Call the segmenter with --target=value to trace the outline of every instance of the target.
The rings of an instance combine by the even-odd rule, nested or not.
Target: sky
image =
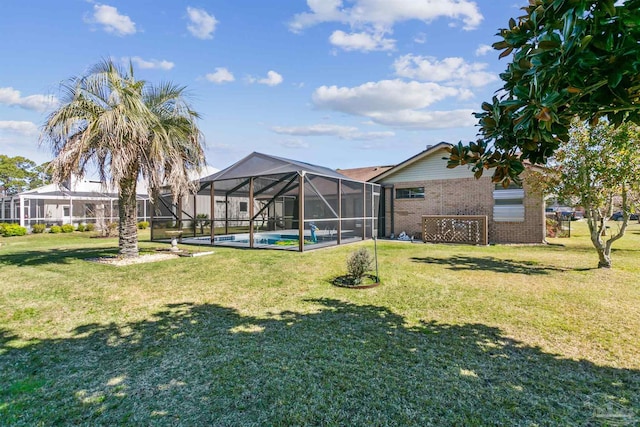
[[[191,105],[202,116],[198,124],[203,134],[207,164],[221,170],[255,151],[333,168],[346,168],[397,164],[439,142],[475,141],[478,127],[472,114],[501,87],[498,75],[509,63],[489,46],[499,40],[495,34],[521,13],[526,0],[203,0],[110,0],[103,2],[83,0],[3,0],[0,18],[0,142],[0,154],[26,157],[38,163],[52,160],[51,148],[39,143],[40,128],[59,103],[61,82],[84,73],[93,65],[109,57],[121,65],[133,64],[136,78],[155,84],[167,81],[186,86]]]

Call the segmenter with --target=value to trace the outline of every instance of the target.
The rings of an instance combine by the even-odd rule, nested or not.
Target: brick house
[[[448,241],[443,237],[429,240],[424,216],[462,227],[465,218],[482,218],[486,243],[544,243],[546,234],[543,195],[533,191],[525,178],[522,188],[513,186],[507,189],[491,182],[490,173],[476,180],[469,168],[462,166],[451,169],[446,168],[448,153],[446,149],[450,144],[441,142],[393,167],[381,169],[369,168],[372,176],[368,181],[382,185],[378,228],[382,237],[396,236],[403,232],[412,237],[433,241]],[[340,170],[342,174],[349,176],[350,170]],[[365,168],[358,168],[360,175]],[[384,170],[376,174],[376,170]]]

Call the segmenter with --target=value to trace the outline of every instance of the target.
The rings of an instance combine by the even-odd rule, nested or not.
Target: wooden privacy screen
[[[487,216],[473,215],[426,215],[422,217],[422,236],[424,242],[439,243],[460,243],[480,245],[488,245],[488,220]]]

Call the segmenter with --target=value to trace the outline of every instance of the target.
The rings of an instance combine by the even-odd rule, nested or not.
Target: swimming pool
[[[249,233],[244,233],[221,235],[216,235],[212,243],[210,236],[183,237],[180,242],[190,244],[202,244],[218,246],[243,247],[268,247],[274,249],[296,249],[299,244],[299,235],[297,230],[280,230],[282,231],[258,232],[254,232],[254,238],[253,245],[250,245],[250,237]],[[316,231],[317,242],[312,242],[309,230],[305,230],[304,243],[305,247],[321,247],[337,244],[338,238],[338,234],[336,230],[325,229]],[[361,240],[362,238],[358,236],[354,236],[351,230],[342,230],[342,241]]]
[[[299,234],[264,233],[255,233],[253,237],[254,245],[281,245],[285,246],[290,245],[298,245]],[[214,244],[223,244],[227,243],[242,244],[249,244],[249,233],[241,234],[218,236],[214,237]],[[305,244],[309,244],[314,243],[306,240],[305,238]]]

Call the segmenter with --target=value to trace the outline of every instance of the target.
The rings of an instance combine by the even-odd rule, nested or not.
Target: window
[[[524,190],[521,188],[514,188],[512,187],[505,189],[500,186],[493,191],[494,204],[493,213],[494,222],[522,222],[525,220],[524,199]]]
[[[424,187],[413,187],[409,188],[400,188],[396,189],[396,199],[405,199],[424,198]]]
[[[240,212],[247,212],[248,210],[248,202],[239,202],[239,208]]]

